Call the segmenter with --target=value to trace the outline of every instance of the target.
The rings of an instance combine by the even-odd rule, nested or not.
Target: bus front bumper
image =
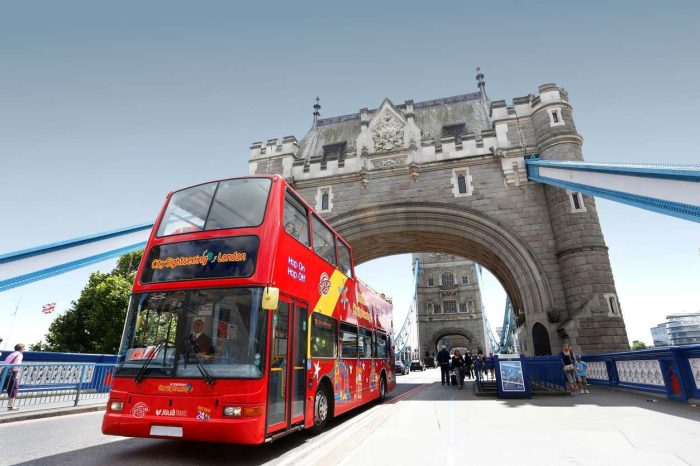
[[[263,416],[235,418],[209,418],[202,416],[192,418],[157,416],[148,416],[136,417],[130,413],[118,413],[107,411],[103,419],[102,430],[103,434],[131,437],[177,439],[184,440],[244,444],[261,444],[264,440],[265,425]]]

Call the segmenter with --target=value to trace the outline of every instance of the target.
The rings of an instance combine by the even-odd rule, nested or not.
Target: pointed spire
[[[320,99],[317,95],[315,105],[313,106],[314,110],[313,115],[314,115],[313,122],[313,127],[316,127],[318,119],[320,115],[320,112],[321,106],[319,103]]]
[[[476,79],[478,83],[478,87],[481,94],[482,99],[487,100],[488,98],[486,94],[485,87],[484,75],[481,71],[480,67],[478,65],[476,68],[477,76],[476,74]]]

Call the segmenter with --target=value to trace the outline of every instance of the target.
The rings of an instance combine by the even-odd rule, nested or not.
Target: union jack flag
[[[55,301],[54,303],[47,304],[42,306],[42,313],[47,314],[49,314],[55,310],[56,305]]]

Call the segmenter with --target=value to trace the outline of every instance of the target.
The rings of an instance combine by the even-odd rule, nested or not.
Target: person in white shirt
[[[10,368],[9,367],[9,372],[6,376],[5,383],[2,391],[7,391],[8,395],[8,406],[7,410],[10,411],[20,409],[14,406],[16,397],[19,389],[20,367],[15,366]],[[25,345],[20,343],[14,346],[15,351],[8,356],[5,360],[5,364],[21,364],[23,359],[23,354],[25,350]]]

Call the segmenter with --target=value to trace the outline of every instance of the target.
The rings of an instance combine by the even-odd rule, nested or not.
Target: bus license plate
[[[150,435],[153,436],[181,437],[183,436],[183,431],[182,427],[172,426],[164,426],[152,425],[150,429]]]

